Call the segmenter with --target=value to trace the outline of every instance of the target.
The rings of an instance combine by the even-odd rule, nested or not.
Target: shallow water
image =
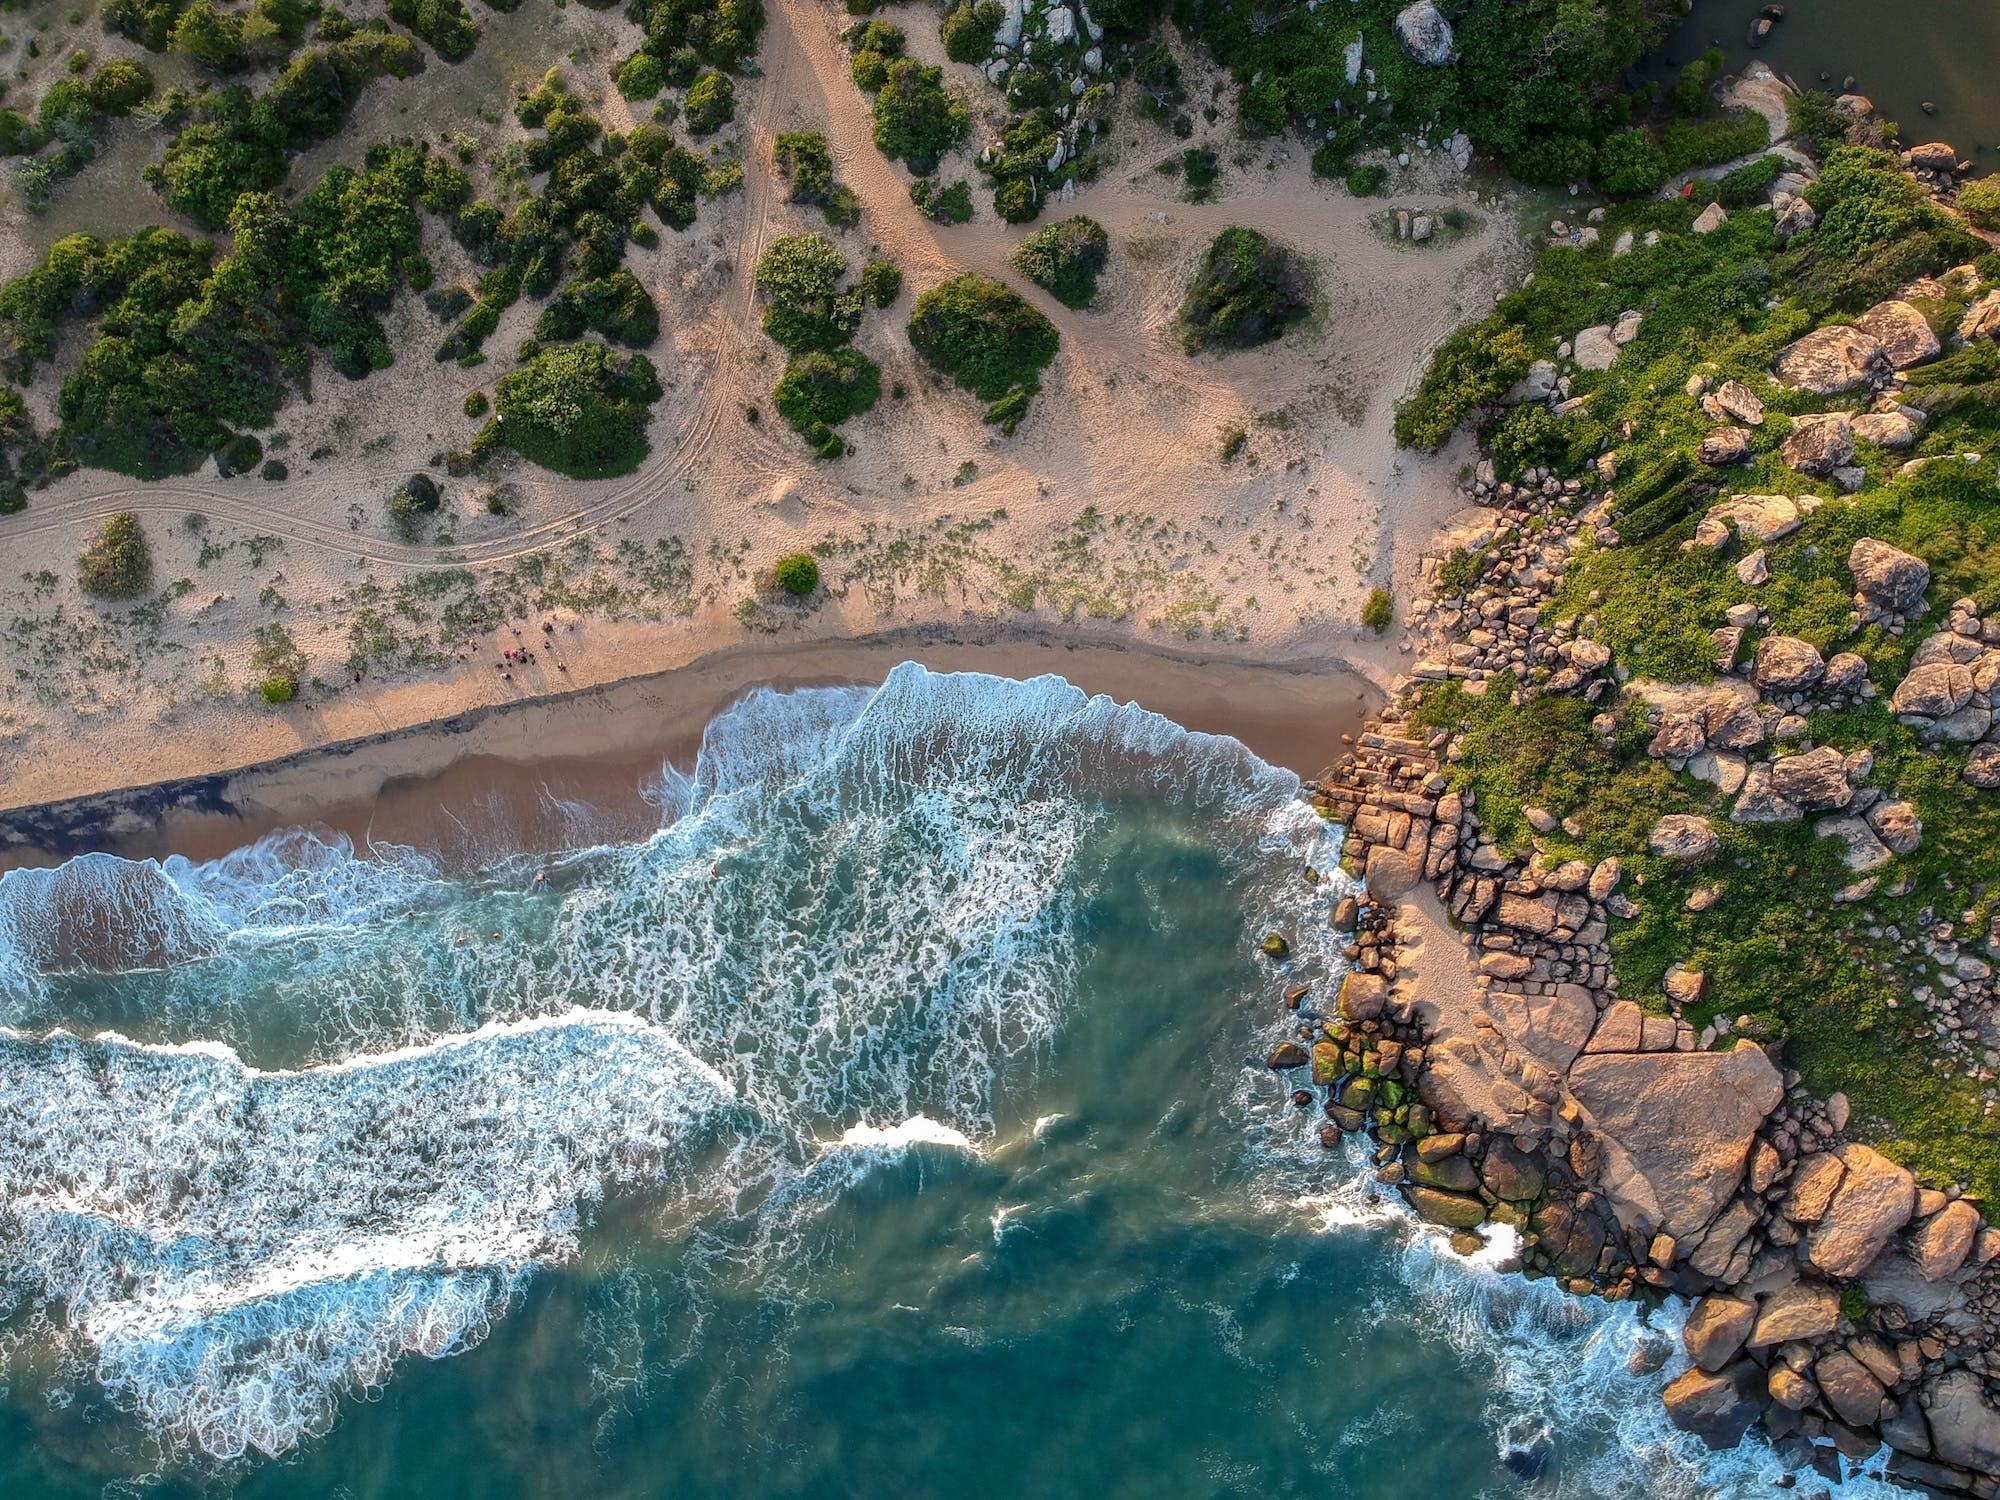
[[[1722,46],[1732,73],[1758,58],[1802,88],[1840,92],[1848,76],[1886,118],[1899,122],[1903,142],[1948,140],[1983,173],[2000,167],[2000,73],[1993,64],[2000,55],[2000,7],[1987,0],[1908,0],[1887,6],[1879,0],[1791,0],[1767,42],[1753,50],[1745,42],[1750,25],[1763,9],[1766,0],[1695,0],[1691,13],[1657,53],[1655,61],[1680,67],[1713,43]],[[1934,116],[1922,112],[1926,100],[1936,107]]]
[[[336,1496],[1766,1495],[1779,1472],[1767,1449],[1710,1457],[1664,1424],[1654,1376],[1628,1373],[1636,1347],[1672,1343],[1678,1314],[1581,1303],[1457,1257],[1369,1189],[1358,1155],[1328,1151],[1257,1058],[1282,1028],[1281,985],[1334,973],[1328,918],[1337,838],[1295,800],[1296,781],[1240,748],[1045,679],[1022,683],[906,667],[880,688],[753,694],[710,726],[699,761],[650,784],[659,834],[451,877],[424,851],[282,835],[209,865],[82,860],[0,879],[0,1494]],[[1271,926],[1295,936],[1286,976],[1254,954]]]

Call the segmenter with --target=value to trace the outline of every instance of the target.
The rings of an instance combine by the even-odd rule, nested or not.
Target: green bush
[[[776,582],[786,591],[797,598],[811,594],[819,582],[819,570],[815,559],[807,553],[793,553],[780,558],[774,568]]]
[[[928,362],[953,378],[961,386],[986,401],[998,403],[1017,393],[1021,398],[996,416],[990,410],[988,416],[1011,431],[1026,410],[1026,399],[1039,389],[1039,374],[1053,358],[1059,344],[1058,331],[1042,314],[1003,284],[968,272],[926,292],[917,300],[908,330],[912,345]]]
[[[441,57],[450,62],[460,61],[474,51],[479,35],[479,30],[463,0],[389,0],[387,9],[390,17],[426,40]]]
[[[150,549],[137,517],[128,511],[112,515],[89,541],[77,561],[78,581],[86,593],[107,598],[131,598],[150,588],[152,572]]]
[[[658,58],[650,52],[641,51],[633,54],[622,63],[615,74],[615,84],[621,96],[629,101],[642,101],[656,98],[665,85],[664,71]]]
[[[899,267],[892,262],[882,259],[871,259],[864,265],[860,279],[860,286],[864,299],[876,308],[885,308],[895,301],[900,294],[903,283],[903,275]]]
[[[278,706],[291,702],[296,695],[297,685],[292,678],[284,676],[274,676],[264,679],[261,685],[261,694],[264,702],[271,706]]]
[[[632,472],[650,451],[645,435],[651,406],[661,392],[656,369],[644,355],[617,356],[604,344],[586,342],[543,347],[497,384],[494,418],[482,435],[483,441],[503,443],[541,467],[576,478],[601,478]]]
[[[588,330],[627,347],[647,347],[657,339],[659,324],[657,308],[648,290],[629,270],[620,267],[601,277],[578,277],[564,286],[543,312],[537,324],[536,338],[547,341],[575,339]]]
[[[957,92],[944,86],[941,69],[910,58],[898,58],[888,64],[873,108],[873,134],[877,146],[887,157],[902,160],[917,175],[928,175],[942,156],[963,141],[970,128],[970,111]]]
[[[687,93],[683,117],[691,133],[698,135],[710,134],[733,120],[735,107],[733,82],[727,74],[711,71],[698,77]]]
[[[968,0],[950,11],[943,20],[940,31],[947,55],[953,61],[970,64],[983,63],[991,53],[997,31],[1006,15],[1004,7],[995,0]]]
[[[685,83],[694,75],[691,67],[674,79],[676,55],[707,63],[719,69],[738,69],[753,55],[766,20],[762,0],[631,0],[626,14],[647,33],[647,50],[655,52],[668,66],[670,81]]]
[[[436,483],[427,475],[420,472],[410,476],[391,493],[388,504],[388,514],[397,531],[407,539],[413,539],[418,534],[424,518],[436,513],[440,509],[441,495]]]
[[[1661,150],[1671,175],[1698,167],[1715,165],[1763,150],[1769,143],[1769,126],[1763,115],[1746,107],[1723,112],[1708,119],[1673,121],[1660,134]]]
[[[813,132],[781,132],[774,140],[774,161],[780,172],[790,182],[790,201],[821,205],[829,201],[834,190],[834,170],[831,152],[823,133]]]
[[[282,460],[268,459],[261,465],[260,477],[267,482],[281,482],[289,479],[289,468]]]
[[[1234,225],[1221,232],[1210,245],[1179,314],[1185,346],[1190,353],[1219,348],[1247,348],[1273,340],[1310,311],[1307,277],[1290,252],[1253,230]]]
[[[792,357],[773,394],[774,405],[793,427],[823,446],[830,428],[873,407],[880,395],[880,369],[851,346],[831,351],[812,350]]]
[[[483,391],[476,389],[467,393],[462,404],[464,416],[475,419],[485,415],[489,409],[489,399]]]
[[[114,117],[128,115],[133,108],[151,95],[154,84],[151,74],[143,65],[124,59],[112,59],[101,65],[88,81],[91,106],[100,113]]]
[[[1395,436],[1399,446],[1429,450],[1438,447],[1477,406],[1497,399],[1527,374],[1536,356],[1525,332],[1502,316],[1496,315],[1479,324],[1458,330],[1439,348],[1413,396],[1397,406]]]
[[[1516,481],[1527,468],[1557,464],[1567,456],[1569,444],[1563,420],[1542,403],[1529,402],[1510,408],[1484,435],[1498,478]]]
[[[1393,601],[1388,591],[1379,587],[1371,589],[1360,612],[1360,624],[1378,636],[1388,630],[1393,622]]]
[[[1615,133],[1607,137],[1598,150],[1593,170],[1593,180],[1599,191],[1616,196],[1633,195],[1651,192],[1665,184],[1673,172],[1663,151],[1648,129],[1636,128]]]
[[[830,349],[849,342],[861,315],[861,293],[841,290],[840,284],[847,272],[847,258],[820,233],[779,237],[768,246],[758,262],[755,273],[757,288],[769,301],[763,317],[764,332],[788,350]]]
[[[911,185],[910,192],[913,203],[928,217],[938,222],[956,224],[968,222],[975,214],[970,185],[961,179],[942,189],[935,189],[929,180],[920,179]]]
[[[1717,185],[1717,198],[1726,208],[1738,210],[1750,208],[1761,202],[1765,194],[1786,165],[1784,159],[1775,155],[1768,155],[1733,169],[1721,178]]]
[[[1011,255],[1015,267],[1070,308],[1088,308],[1094,300],[1098,278],[1108,261],[1108,237],[1102,226],[1088,217],[1078,216],[1046,226],[1018,244]]]
[[[2000,229],[2000,177],[1989,176],[1966,184],[1959,192],[1956,204],[1971,222],[1982,229],[1991,230]]]
[[[218,477],[228,478],[248,472],[256,468],[263,458],[263,445],[254,435],[240,434],[231,437],[216,453]]]
[[[194,0],[181,13],[170,34],[168,50],[190,57],[217,73],[228,74],[242,71],[250,66],[250,53],[243,39],[242,22],[238,17],[218,10],[207,0]]]
[[[850,28],[846,35],[853,50],[851,73],[856,84],[864,92],[872,94],[883,88],[890,63],[906,54],[907,37],[901,27],[887,21],[869,21]]]
[[[1346,185],[1350,194],[1356,197],[1370,197],[1381,193],[1387,185],[1389,175],[1387,167],[1378,163],[1366,163],[1355,167],[1346,175]]]

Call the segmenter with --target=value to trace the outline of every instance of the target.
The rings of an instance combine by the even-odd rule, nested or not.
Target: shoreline
[[[0,808],[0,869],[51,864],[91,849],[127,857],[212,858],[284,827],[318,826],[356,838],[415,842],[470,861],[505,839],[556,839],[582,815],[598,836],[641,833],[659,818],[642,793],[645,781],[665,764],[690,761],[711,718],[754,687],[796,688],[881,681],[893,667],[909,659],[937,671],[980,671],[1019,679],[1054,672],[1086,692],[1131,701],[1194,731],[1231,735],[1266,760],[1309,778],[1321,768],[1326,750],[1382,703],[1381,690],[1345,660],[1321,669],[1023,632],[995,637],[922,626],[836,640],[738,644],[674,667],[510,703],[493,704],[213,772]]]

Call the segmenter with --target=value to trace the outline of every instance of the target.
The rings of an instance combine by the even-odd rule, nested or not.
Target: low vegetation
[[[1004,284],[968,272],[924,293],[917,301],[908,329],[910,341],[919,354],[970,392],[990,403],[985,418],[1012,434],[1040,388],[1040,373],[1055,356],[1060,336],[1048,319]]]
[[[1016,246],[1011,258],[1016,268],[1067,306],[1079,309],[1088,308],[1095,299],[1098,279],[1109,259],[1109,239],[1101,225],[1086,217],[1078,216],[1043,227]]]
[[[1211,244],[1188,291],[1180,316],[1184,343],[1190,353],[1222,349],[1244,349],[1271,341],[1310,312],[1310,287],[1304,268],[1290,251],[1248,228],[1232,227],[1221,232]]]
[[[77,561],[78,582],[85,592],[102,598],[125,599],[142,594],[152,586],[152,564],[150,548],[137,517],[128,511],[112,515],[90,539]]]

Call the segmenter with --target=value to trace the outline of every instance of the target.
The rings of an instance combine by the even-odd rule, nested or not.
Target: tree
[[[994,404],[986,416],[1011,430],[1025,413],[1027,401],[1039,388],[1039,373],[1054,358],[1060,335],[1050,321],[1006,285],[968,272],[928,291],[918,299],[907,332],[916,351],[968,391]]]
[[[1305,316],[1310,306],[1306,275],[1290,252],[1253,230],[1234,225],[1221,232],[1211,244],[1180,312],[1184,341],[1190,353],[1212,348],[1248,348],[1278,338],[1287,327]]]
[[[1108,260],[1108,237],[1102,226],[1086,216],[1078,216],[1046,226],[1017,245],[1011,258],[1015,267],[1070,308],[1088,308],[1094,300],[1097,280]]]
[[[755,273],[758,289],[769,301],[763,319],[764,332],[789,350],[829,349],[850,341],[861,314],[860,292],[843,292],[839,286],[847,271],[847,258],[820,233],[780,237],[771,243],[760,258]]]
[[[940,33],[948,57],[955,62],[974,64],[983,62],[992,51],[996,34],[1005,17],[1005,8],[995,0],[968,0],[948,13],[941,24]]]
[[[733,82],[726,74],[710,71],[702,74],[690,88],[686,97],[684,116],[689,130],[696,135],[710,134],[734,118],[734,95]]]
[[[603,344],[586,342],[539,348],[523,366],[504,377],[496,386],[494,418],[480,438],[481,445],[504,444],[540,466],[574,478],[602,478],[632,472],[650,451],[645,435],[652,404],[661,393],[656,369],[644,355],[618,356]]]
[[[108,598],[131,598],[150,588],[152,569],[150,549],[137,517],[128,511],[112,515],[89,541],[77,562],[79,583],[87,593]]]
[[[899,58],[888,64],[874,107],[874,140],[886,157],[903,160],[911,171],[923,176],[934,169],[939,158],[962,142],[970,128],[970,113],[963,99],[943,83],[942,70],[910,58]]]

